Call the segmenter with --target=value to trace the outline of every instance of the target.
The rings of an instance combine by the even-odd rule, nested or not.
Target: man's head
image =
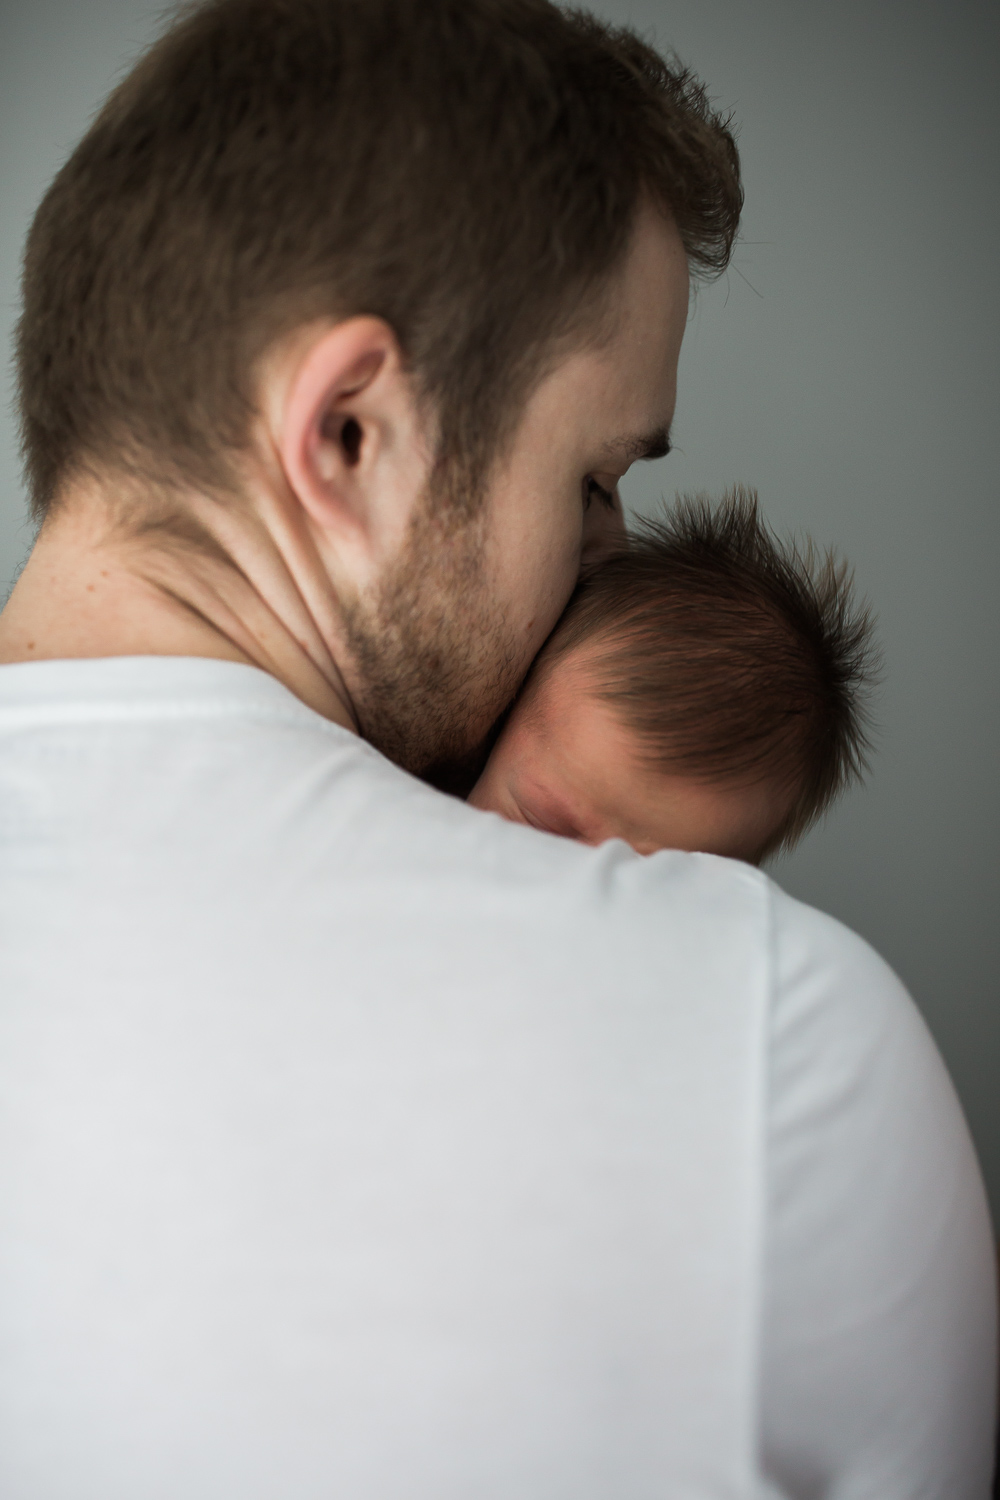
[[[682,503],[663,521],[649,522],[621,553],[585,579],[536,664],[470,800],[476,805],[587,843],[620,836],[644,853],[665,847],[707,851],[756,862],[796,839],[862,771],[865,761],[863,696],[872,679],[871,627],[866,611],[854,609],[846,572],[829,557],[816,567],[811,554],[781,545],[760,521],[752,493],[737,491],[715,509],[702,500]]]
[[[213,547],[248,506],[284,537],[282,557],[300,592],[301,557],[318,558],[335,591],[352,704],[364,733],[414,768],[476,739],[506,701],[576,581],[586,500],[613,487],[633,456],[628,441],[663,449],[687,294],[687,268],[712,273],[727,263],[742,198],[733,139],[692,78],[629,34],[533,0],[214,0],[191,10],[148,53],[112,97],[43,200],[28,242],[19,350],[25,454],[37,514],[59,508],[84,475],[117,489],[119,525],[187,542],[206,531]]]

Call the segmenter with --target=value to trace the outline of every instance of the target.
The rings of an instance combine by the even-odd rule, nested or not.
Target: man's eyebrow
[[[634,435],[618,439],[607,445],[604,451],[607,458],[624,467],[636,461],[653,460],[664,457],[671,451],[670,428],[665,426],[646,434]]]

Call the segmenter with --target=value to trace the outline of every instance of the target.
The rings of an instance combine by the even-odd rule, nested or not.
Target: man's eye
[[[601,485],[593,477],[589,476],[584,480],[584,508],[588,510],[592,501],[596,498],[608,509],[615,509],[615,494]]]

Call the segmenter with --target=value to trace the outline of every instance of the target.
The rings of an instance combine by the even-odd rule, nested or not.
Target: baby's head
[[[844,567],[779,543],[760,520],[753,492],[736,490],[715,509],[702,499],[683,501],[662,521],[646,523],[623,550],[584,579],[536,661],[469,802],[552,832],[594,844],[619,836],[644,854],[662,848],[700,850],[755,862],[791,844],[864,769],[866,747],[862,698],[871,681],[872,646],[868,613],[854,608]]]

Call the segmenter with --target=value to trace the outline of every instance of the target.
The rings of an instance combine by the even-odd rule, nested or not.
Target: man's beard
[[[394,762],[450,791],[463,792],[474,782],[494,724],[513,698],[528,665],[509,630],[499,605],[491,600],[484,558],[488,505],[480,504],[471,518],[461,514],[443,496],[424,493],[400,553],[387,572],[377,595],[345,603],[344,620],[348,648],[352,661],[352,697],[361,735]]]

